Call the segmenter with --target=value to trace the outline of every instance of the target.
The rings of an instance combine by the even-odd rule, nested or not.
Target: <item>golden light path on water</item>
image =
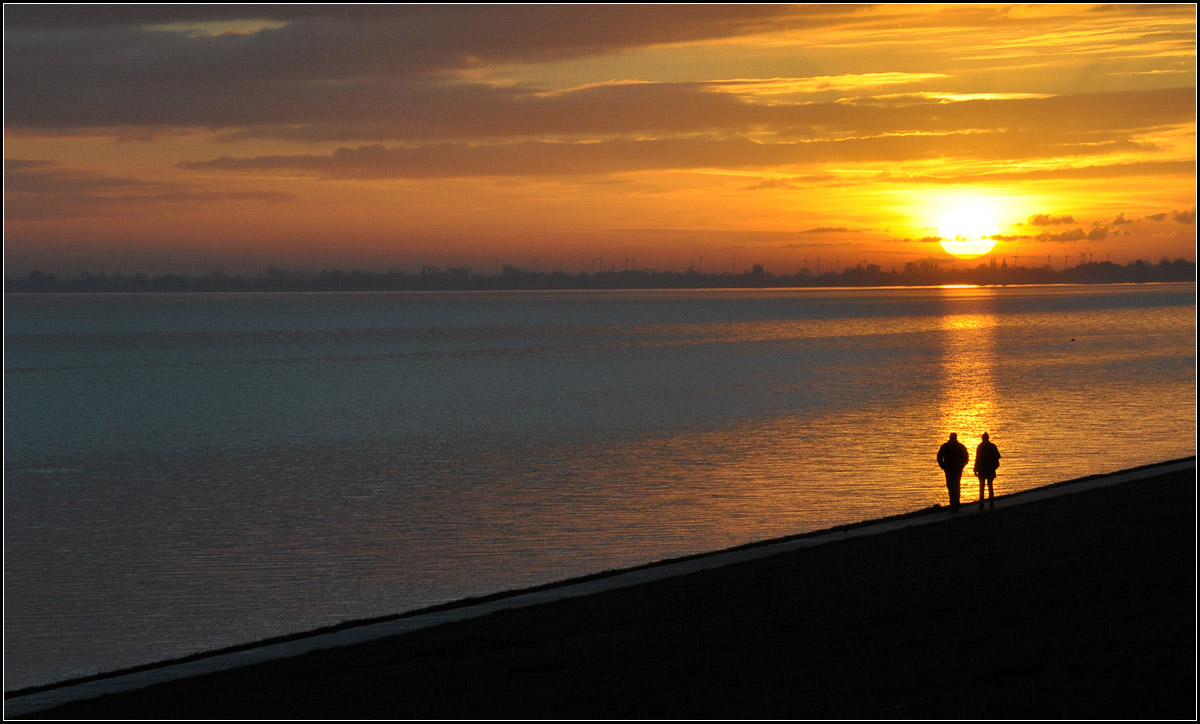
[[[989,432],[989,437],[1003,438],[1003,427],[996,427],[997,397],[994,381],[996,363],[994,334],[998,319],[991,313],[973,313],[945,316],[942,320],[943,339],[942,360],[943,369],[940,408],[944,431],[943,441],[953,432],[972,457],[964,472],[961,491],[963,503],[978,499],[977,479],[971,475],[976,450],[983,432]]]
[[[128,424],[92,431],[112,454],[93,460],[75,435],[7,478],[6,536],[21,523],[26,532],[6,542],[9,601],[6,656],[18,651],[29,684],[478,595],[923,509],[949,501],[935,452],[953,431],[972,452],[986,429],[1005,457],[995,483],[998,495],[1195,453],[1195,285],[1115,285],[1105,288],[1045,287],[612,293],[494,297],[365,296],[188,300],[204,302],[193,322],[268,305],[266,329],[199,334],[180,347],[176,327],[147,314],[166,333],[142,335],[132,353],[111,334],[26,335],[30,372],[9,371],[10,391],[38,392],[38,380],[51,380],[55,393],[10,428],[22,432],[69,417],[44,411],[102,408],[77,401],[79,365],[63,366],[63,348],[88,343],[101,364],[82,368],[114,389],[103,408],[134,425],[174,393],[193,411],[159,423],[209,435],[207,445],[130,456]],[[300,302],[314,305],[298,319],[326,321],[332,307],[355,320],[346,329],[280,331],[277,313]],[[257,408],[241,394],[246,389],[310,390],[297,416],[275,419],[279,398]],[[94,313],[97,299],[38,300],[39,314],[60,314],[71,330],[83,306]],[[250,426],[217,413],[237,409],[272,434],[245,447],[221,442]],[[104,299],[114,324],[124,324],[130,302],[170,311],[160,300]],[[421,326],[441,312],[437,333],[387,322],[405,304]],[[122,409],[132,378],[160,393]],[[509,314],[524,324],[478,323],[471,301],[482,311]],[[214,391],[224,396],[207,413],[223,427],[209,430],[199,408]],[[967,468],[962,502],[975,501],[978,485]],[[6,441],[8,456],[21,455],[20,437]],[[130,574],[145,586],[112,586]],[[322,436],[308,439],[310,420]]]
[[[851,409],[797,411],[721,429],[685,431],[605,451],[604,485],[562,496],[550,505],[591,512],[576,518],[578,526],[536,533],[556,540],[550,547],[568,549],[572,540],[587,535],[631,556],[664,535],[714,548],[948,504],[944,478],[935,461],[938,446],[954,431],[973,456],[985,430],[1004,456],[994,489],[1002,495],[1096,472],[1118,470],[1131,464],[1178,457],[1179,441],[1195,434],[1190,401],[1161,389],[1165,383],[1134,376],[1100,385],[1068,379],[1072,370],[1099,362],[1120,364],[1186,353],[1177,339],[1164,339],[1156,329],[1186,321],[1177,310],[1078,311],[1065,315],[999,313],[1001,302],[1023,291],[985,287],[947,287],[935,291],[945,313],[940,315],[799,323],[787,320],[705,331],[703,338],[741,345],[750,340],[773,344],[799,356],[816,346],[845,365],[844,379],[814,383],[781,370],[771,389],[793,399],[868,392],[863,403]],[[885,360],[897,349],[909,349],[908,361],[871,370],[853,361],[873,347]],[[1193,421],[1191,431],[1156,436],[1143,421],[1159,419],[1166,416]],[[968,462],[962,485],[962,502],[977,501],[978,483]],[[1015,348],[1028,334],[1043,346]],[[634,498],[623,481],[640,478]]]

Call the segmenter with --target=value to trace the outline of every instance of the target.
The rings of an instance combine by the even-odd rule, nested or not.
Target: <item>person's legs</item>
[[[985,478],[982,474],[978,476],[979,484],[979,508],[983,510],[984,504],[984,492]]]
[[[994,508],[994,491],[993,487],[994,475],[987,478],[987,483],[989,502],[990,507]],[[981,486],[981,507],[982,505],[982,484]]]
[[[959,506],[960,496],[960,492],[961,472],[957,473],[953,471],[947,471],[946,474],[947,485],[951,506],[953,510],[957,510]]]

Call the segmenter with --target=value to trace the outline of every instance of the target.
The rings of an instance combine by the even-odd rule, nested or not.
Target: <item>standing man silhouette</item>
[[[988,432],[983,432],[982,437],[982,442],[978,445],[975,456],[975,462],[973,470],[979,481],[980,488],[979,499],[979,508],[984,509],[984,484],[986,479],[987,489],[990,507],[994,508],[994,495],[993,484],[996,474],[996,470],[999,466],[1001,456],[996,445],[990,442]]]
[[[956,433],[950,433],[949,440],[940,447],[937,456],[938,465],[945,472],[946,482],[949,493],[951,507],[954,511],[958,510],[960,499],[960,489],[962,472],[969,460],[969,454],[967,449],[962,443],[958,442]]]

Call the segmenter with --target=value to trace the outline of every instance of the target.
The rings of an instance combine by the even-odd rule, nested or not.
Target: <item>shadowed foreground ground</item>
[[[867,538],[856,539],[628,589],[502,613],[365,644],[158,686],[44,711],[41,716],[60,718],[512,718],[516,717],[825,718],[1194,718],[1196,714],[1196,487],[1194,470]]]

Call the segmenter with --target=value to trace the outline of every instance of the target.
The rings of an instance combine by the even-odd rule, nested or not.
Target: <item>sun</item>
[[[941,246],[949,253],[956,257],[965,259],[974,258],[988,253],[996,244],[995,236],[1000,232],[990,204],[986,200],[977,198],[957,199],[946,207],[938,227]]]

